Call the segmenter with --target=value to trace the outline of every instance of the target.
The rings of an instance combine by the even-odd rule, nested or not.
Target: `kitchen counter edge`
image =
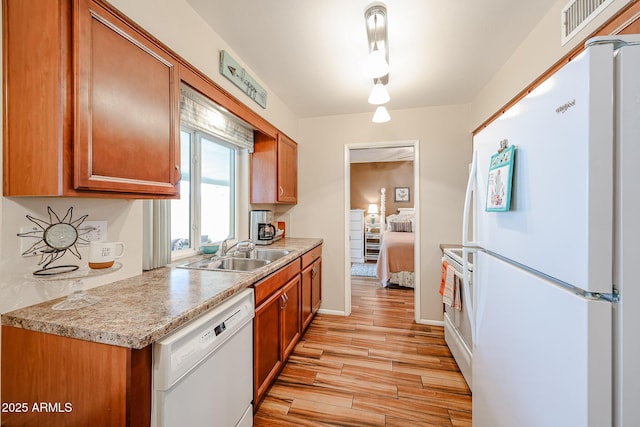
[[[88,341],[136,349],[141,349],[170,333],[239,292],[253,285],[324,242],[320,238],[287,238],[268,246],[268,248],[285,248],[291,250],[288,255],[252,272],[227,272],[183,269],[175,267],[187,261],[183,260],[127,279],[114,282],[87,290],[90,294],[102,298],[98,304],[80,309],[65,311],[55,311],[50,308],[64,297],[1,314],[2,325],[14,327]]]

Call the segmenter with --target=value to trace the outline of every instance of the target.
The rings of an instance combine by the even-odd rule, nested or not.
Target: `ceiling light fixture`
[[[378,3],[374,3],[365,10],[365,19],[369,51],[369,56],[367,66],[368,75],[374,79],[374,85],[368,99],[369,104],[379,105],[376,110],[372,119],[373,123],[382,123],[390,121],[390,116],[387,110],[382,104],[389,102],[390,97],[385,86],[389,80],[389,53],[387,13],[385,5]]]
[[[378,106],[376,110],[372,119],[372,122],[377,123],[382,123],[387,122],[390,120],[390,116],[385,106]]]
[[[365,17],[369,47],[369,56],[367,64],[367,71],[370,78],[379,78],[387,76],[389,72],[389,63],[388,40],[387,28],[386,9],[384,5],[380,4],[374,4],[367,8],[365,12]],[[386,80],[382,82],[386,85]]]
[[[368,103],[375,105],[380,105],[389,102],[390,97],[386,89],[385,85],[383,85],[379,79],[378,79],[372,90],[368,99]]]

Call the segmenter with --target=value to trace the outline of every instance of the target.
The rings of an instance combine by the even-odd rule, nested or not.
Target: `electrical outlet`
[[[107,221],[84,221],[78,229],[79,234],[82,239],[89,241],[107,241]]]
[[[29,250],[33,245],[38,243],[42,241],[43,233],[42,229],[38,227],[34,226],[24,226],[20,228],[20,234],[33,233],[33,237],[20,237],[20,252],[23,256],[28,257],[35,256],[39,256],[43,254],[43,250],[33,251],[25,255],[25,251]]]

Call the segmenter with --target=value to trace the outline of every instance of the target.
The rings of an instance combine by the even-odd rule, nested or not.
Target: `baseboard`
[[[318,313],[323,314],[333,315],[342,316],[346,316],[345,312],[343,311],[334,310],[322,309],[322,308],[318,310]]]
[[[436,326],[444,326],[444,321],[440,321],[424,319],[420,319],[416,321],[416,323],[425,325]]]

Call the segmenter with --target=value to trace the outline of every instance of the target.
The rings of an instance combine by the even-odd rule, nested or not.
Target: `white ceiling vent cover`
[[[564,45],[590,22],[614,0],[572,0],[561,10],[561,25],[562,37],[561,44]]]

